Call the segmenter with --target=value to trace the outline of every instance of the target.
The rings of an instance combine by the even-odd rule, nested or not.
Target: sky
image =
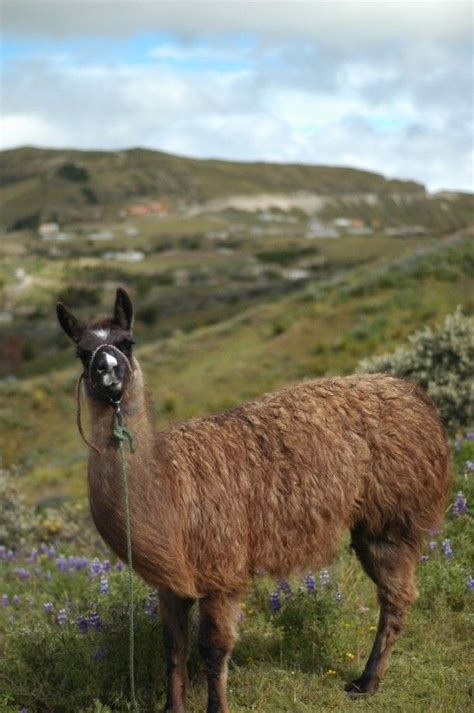
[[[395,2],[350,0],[325,2],[225,1],[213,2],[118,0],[1,0],[0,149],[29,145],[46,147],[114,150],[139,146],[195,157],[351,166],[380,172],[389,177],[416,179],[431,190],[473,190],[473,120],[472,7],[469,2],[436,0]]]

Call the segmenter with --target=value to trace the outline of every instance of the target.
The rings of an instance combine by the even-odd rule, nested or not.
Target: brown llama
[[[205,663],[208,683],[208,713],[227,713],[226,682],[228,660],[235,642],[239,603],[254,574],[261,569],[278,578],[328,564],[346,530],[351,532],[353,549],[378,590],[380,617],[374,644],[362,676],[345,687],[353,695],[375,693],[386,667],[393,644],[403,625],[406,609],[417,597],[415,570],[426,535],[439,525],[451,485],[447,440],[434,406],[424,392],[414,384],[385,375],[366,375],[310,380],[281,389],[222,413],[173,425],[155,434],[148,411],[141,368],[132,353],[133,307],[125,290],[118,288],[113,317],[86,325],[59,303],[56,310],[63,329],[75,343],[84,367],[86,391],[92,423],[92,440],[101,452],[90,451],[88,474],[91,512],[99,533],[119,557],[126,560],[126,539],[117,446],[112,435],[113,402],[122,397],[122,413],[139,446],[134,454],[127,454],[134,569],[147,583],[159,589],[167,664],[168,690],[165,712],[184,713],[188,650],[188,615],[194,600],[199,600],[199,649]],[[134,378],[126,373],[130,363]]]

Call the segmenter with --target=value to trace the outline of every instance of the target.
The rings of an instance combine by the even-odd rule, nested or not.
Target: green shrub
[[[474,422],[474,319],[464,315],[459,307],[454,314],[448,316],[443,324],[435,330],[427,328],[409,337],[409,345],[400,347],[392,353],[365,359],[359,364],[359,371],[371,373],[386,372],[398,377],[411,379],[426,389],[436,405],[445,426],[450,432]]]

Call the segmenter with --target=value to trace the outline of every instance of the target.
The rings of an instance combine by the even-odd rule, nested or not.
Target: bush
[[[474,421],[474,318],[463,315],[459,306],[454,314],[448,316],[443,324],[435,330],[427,328],[409,337],[409,346],[400,347],[392,353],[363,360],[359,366],[359,371],[371,373],[386,372],[398,377],[409,378],[425,388],[437,407],[446,428],[451,432],[468,425]]]
[[[0,469],[0,545],[12,549],[21,548],[29,545],[34,542],[37,529],[37,522],[32,508],[28,506],[25,499],[18,491],[14,472]]]

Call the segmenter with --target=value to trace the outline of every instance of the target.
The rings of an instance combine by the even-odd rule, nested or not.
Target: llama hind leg
[[[217,594],[205,597],[200,601],[199,650],[205,664],[208,686],[208,700],[207,713],[228,713],[227,694],[227,668],[232,649],[237,638],[236,627],[240,611],[239,606],[239,599],[235,595]]]
[[[187,683],[188,631],[188,623],[189,613],[194,600],[179,598],[168,590],[160,590],[159,597],[167,667],[167,696],[164,713],[185,713],[185,698]]]
[[[353,536],[353,546],[366,572],[377,585],[380,608],[379,622],[373,646],[364,670],[361,676],[346,686],[346,691],[352,696],[375,693],[386,670],[392,649],[398,635],[403,628],[406,612],[409,606],[418,596],[415,580],[415,570],[419,555],[418,547],[405,544],[379,540],[358,538]]]

